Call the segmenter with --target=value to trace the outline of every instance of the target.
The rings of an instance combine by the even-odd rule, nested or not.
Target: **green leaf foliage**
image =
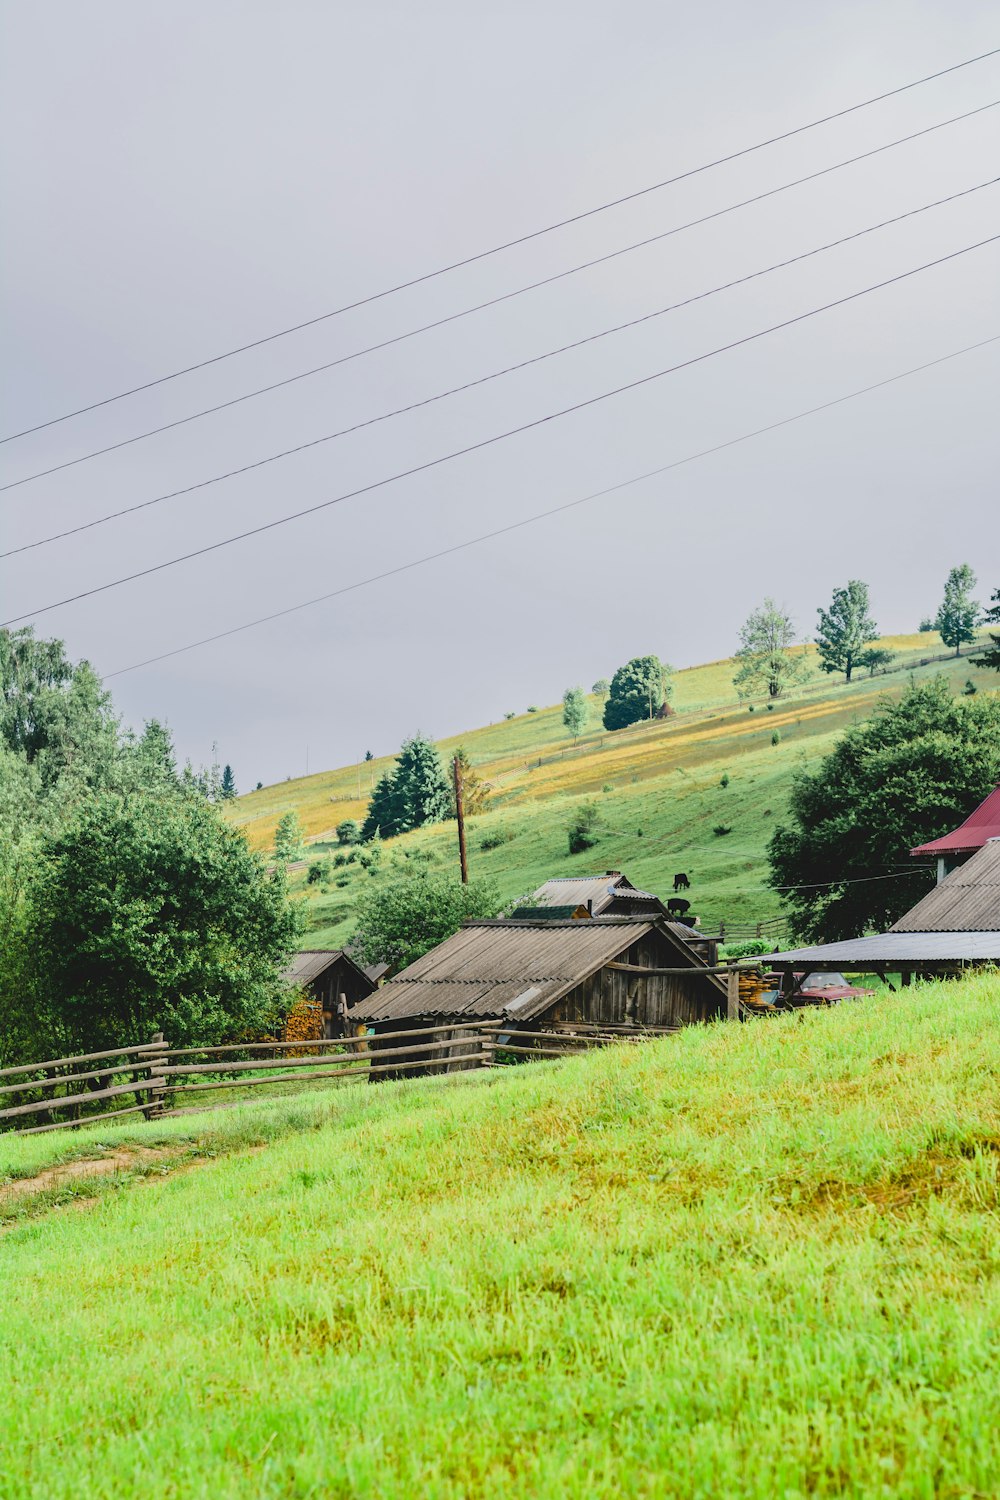
[[[668,693],[667,680],[671,670],[655,654],[631,660],[615,672],[603,710],[603,726],[609,730],[621,729],[634,723],[655,718],[665,703]]]
[[[498,888],[492,880],[476,880],[464,885],[457,879],[418,870],[372,886],[360,897],[357,908],[357,927],[352,945],[364,964],[387,963],[397,968],[405,967],[460,929],[464,920],[496,917],[502,905]]]
[[[827,672],[844,672],[846,681],[851,682],[852,673],[869,643],[877,636],[877,627],[869,612],[869,586],[860,580],[850,580],[845,588],[835,589],[829,610],[818,609],[819,627],[816,639],[822,669]]]
[[[991,644],[980,657],[973,658],[973,663],[978,666],[1000,671],[1000,631],[990,633]],[[991,605],[984,611],[983,618],[984,623],[1000,625],[1000,588],[991,595]]]
[[[971,596],[976,584],[976,575],[967,563],[950,570],[945,586],[944,596],[935,620],[935,627],[938,631],[944,644],[960,655],[962,645],[974,641],[981,612],[979,605]]]
[[[788,820],[776,829],[769,843],[770,884],[775,888],[796,887],[784,892],[798,936],[817,941],[837,941],[888,927],[916,902],[927,886],[927,879],[910,873],[909,849],[948,832],[965,818],[1000,781],[1000,700],[988,696],[953,698],[943,677],[911,687],[900,701],[883,703],[867,721],[850,729],[815,772],[800,772],[793,785]]]
[[[453,792],[434,744],[419,734],[404,742],[394,766],[381,777],[374,790],[361,832],[364,842],[378,836],[387,838],[445,819],[453,814]]]
[[[297,813],[290,811],[282,816],[278,823],[275,834],[274,849],[275,860],[285,863],[301,859],[304,853],[304,833]]]
[[[738,666],[733,681],[741,698],[766,693],[770,699],[776,699],[802,678],[807,669],[803,654],[789,654],[795,638],[794,625],[790,615],[769,596],[761,606],[751,613],[739,632],[740,648],[735,655]]]
[[[585,693],[580,686],[567,689],[563,696],[563,710],[562,719],[564,725],[576,740],[585,728],[589,715],[589,706]]]
[[[27,937],[35,960],[38,1019],[62,1049],[86,1051],[146,1041],[160,1029],[174,1046],[219,1043],[272,1027],[280,1018],[282,990],[277,971],[294,944],[298,924],[280,876],[270,877],[239,831],[224,824],[214,810],[198,797],[103,793],[81,805],[71,823],[43,842],[28,893]]]

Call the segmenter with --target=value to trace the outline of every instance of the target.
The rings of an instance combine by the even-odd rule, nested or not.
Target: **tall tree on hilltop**
[[[954,649],[956,656],[961,656],[961,645],[973,642],[981,612],[979,605],[971,596],[976,584],[976,575],[968,563],[950,569],[945,586],[943,599],[936,616],[934,624],[946,646]]]
[[[582,688],[578,686],[566,690],[563,696],[563,710],[562,717],[563,723],[576,741],[586,725],[589,715],[589,706]]]
[[[236,797],[237,792],[234,774],[231,765],[227,763],[223,769],[220,786],[220,795],[222,800],[231,800]]]
[[[604,708],[603,721],[606,730],[616,730],[644,720],[651,720],[659,714],[670,692],[669,677],[672,669],[653,654],[631,660],[615,672]]]
[[[835,589],[829,610],[818,609],[819,629],[816,638],[822,669],[829,673],[843,671],[848,683],[866,648],[877,636],[877,626],[869,614],[869,586],[860,580],[850,580],[845,588]]]
[[[761,606],[753,611],[739,632],[740,648],[735,655],[739,666],[732,680],[742,698],[766,692],[770,699],[776,699],[803,676],[806,666],[803,656],[789,654],[795,635],[792,619],[786,610],[768,596]]]
[[[868,720],[851,728],[814,772],[800,771],[794,779],[787,820],[777,827],[768,845],[769,881],[791,908],[797,935],[814,941],[838,941],[890,926],[926,891],[929,877],[909,861],[908,849],[945,834],[963,820],[1000,781],[1000,700],[988,696],[953,698],[944,678],[911,686],[899,701],[883,703]]]
[[[985,651],[983,656],[972,658],[974,665],[992,669],[1000,671],[1000,631],[990,633],[991,644]],[[983,623],[992,624],[1000,625],[1000,588],[991,595],[991,605],[983,612]]]

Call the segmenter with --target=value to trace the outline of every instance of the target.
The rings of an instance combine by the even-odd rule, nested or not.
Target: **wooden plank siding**
[[[697,970],[692,970],[691,976],[652,974],[648,977],[618,971],[609,965],[602,968],[578,985],[530,1024],[564,1022],[587,1022],[602,1025],[635,1025],[639,1027],[675,1027],[707,1021],[725,1013],[725,999]],[[654,930],[629,947],[617,961],[647,968],[666,967],[677,963],[677,952]]]

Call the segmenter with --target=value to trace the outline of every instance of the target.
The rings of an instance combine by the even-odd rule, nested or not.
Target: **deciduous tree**
[[[888,927],[924,893],[928,883],[908,857],[909,848],[943,835],[963,820],[1000,781],[1000,700],[986,696],[953,698],[944,678],[910,687],[901,700],[883,704],[870,719],[850,729],[815,771],[800,771],[793,783],[788,816],[775,831],[768,846],[771,884],[782,892],[800,937],[832,942]]]
[[[615,730],[657,716],[669,695],[669,676],[672,669],[653,654],[631,660],[615,672],[604,708],[603,722],[606,729]]]
[[[360,896],[357,906],[357,926],[352,945],[364,964],[387,963],[399,968],[404,967],[456,932],[467,919],[495,917],[502,908],[498,887],[491,880],[474,880],[464,885],[458,880],[419,871],[371,886]]]
[[[576,741],[586,725],[589,715],[589,707],[586,696],[582,688],[578,686],[567,689],[563,696],[563,723]]]
[[[752,612],[739,632],[740,648],[735,655],[738,666],[733,681],[741,698],[766,693],[770,699],[777,699],[804,675],[806,664],[802,654],[792,654],[789,649],[793,644],[795,635],[793,622],[787,611],[768,596],[763,604]]]
[[[860,580],[850,580],[845,588],[834,589],[830,610],[819,609],[819,630],[816,638],[822,669],[827,672],[845,672],[845,682],[851,682],[852,673],[865,649],[877,635],[877,627],[869,612],[869,586]]]
[[[1000,631],[990,633],[991,644],[985,651],[983,655],[972,659],[974,665],[992,669],[1000,671]],[[983,623],[1000,625],[1000,588],[991,595],[991,605],[983,612]]]
[[[979,605],[972,597],[972,591],[976,585],[976,575],[968,563],[950,569],[945,586],[943,599],[934,622],[944,644],[955,651],[956,656],[961,655],[961,645],[974,641],[981,611]]]
[[[293,810],[284,814],[279,821],[275,832],[274,849],[275,859],[283,864],[302,858],[304,851],[304,832],[297,813]]]

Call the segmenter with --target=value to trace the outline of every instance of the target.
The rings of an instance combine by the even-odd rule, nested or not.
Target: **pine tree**
[[[869,586],[860,580],[850,580],[845,588],[834,589],[830,610],[819,609],[819,630],[816,638],[822,669],[827,672],[844,671],[846,683],[851,681],[852,672],[866,648],[877,635],[877,626],[869,614]]]
[[[967,563],[950,570],[945,586],[944,597],[934,623],[945,645],[955,650],[956,656],[960,656],[962,644],[972,642],[975,638],[976,626],[980,616],[980,606],[970,595],[976,584],[976,575]]]
[[[385,839],[446,818],[453,814],[453,795],[452,788],[433,743],[419,734],[404,742],[394,766],[381,777],[374,790],[361,833],[365,842],[380,834]]]
[[[360,833],[361,840],[366,843],[378,836],[389,837],[399,831],[399,806],[396,792],[394,771],[390,769],[381,776],[375,786]]]
[[[222,800],[231,800],[235,798],[237,794],[236,784],[231,765],[227,763],[223,769],[220,787],[220,793]]]
[[[972,658],[974,665],[1000,671],[1000,632],[990,632],[991,646],[986,649],[983,656]],[[983,623],[1000,625],[1000,588],[991,595],[991,606],[983,612]]]

